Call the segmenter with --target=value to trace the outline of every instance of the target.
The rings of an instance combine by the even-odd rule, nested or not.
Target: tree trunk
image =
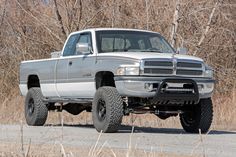
[[[179,14],[180,4],[180,0],[177,0],[176,2],[176,6],[173,18],[171,33],[170,37],[171,45],[174,47],[176,43],[176,34],[178,26],[179,20],[178,22],[179,18]]]

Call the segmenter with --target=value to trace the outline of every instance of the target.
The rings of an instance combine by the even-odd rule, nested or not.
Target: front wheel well
[[[104,86],[108,86],[115,87],[114,74],[112,72],[108,71],[101,71],[97,73],[96,72],[95,79],[96,85],[96,89],[98,89],[100,87]]]

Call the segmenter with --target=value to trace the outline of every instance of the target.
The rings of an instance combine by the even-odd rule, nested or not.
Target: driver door
[[[92,53],[88,54],[81,54],[77,49],[74,55],[74,56],[68,59],[68,87],[69,91],[68,91],[66,96],[70,97],[79,98],[93,98],[94,95],[96,90],[95,86],[93,65],[94,67],[95,63],[95,58],[93,54]],[[88,32],[80,34],[77,44],[87,43],[92,49],[92,45],[91,34],[90,32]]]

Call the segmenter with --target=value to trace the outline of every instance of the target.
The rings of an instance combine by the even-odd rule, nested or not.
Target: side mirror
[[[76,46],[76,53],[77,55],[81,54],[86,55],[91,53],[91,48],[88,43],[77,43]]]
[[[177,48],[177,54],[181,54],[186,55],[188,50],[186,49],[188,48]]]

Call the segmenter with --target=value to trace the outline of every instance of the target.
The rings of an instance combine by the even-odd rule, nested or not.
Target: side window
[[[70,56],[75,54],[76,47],[75,46],[78,40],[79,36],[79,34],[77,34],[70,36],[70,38],[68,40],[64,49],[63,56]]]
[[[78,43],[88,43],[88,38],[90,37],[86,34],[84,34],[80,35],[80,37]]]
[[[74,54],[78,55],[82,54],[79,49],[78,45],[77,44],[81,44],[86,43],[92,48],[91,34],[89,33],[85,33],[81,34],[77,43],[76,42],[76,53]],[[90,49],[86,50],[86,51],[90,51],[88,50]]]
[[[92,36],[88,33],[84,34],[82,34],[80,35],[78,43],[87,43],[90,45],[88,46],[92,46],[91,37]]]
[[[63,56],[71,56],[76,54],[76,44],[79,43],[88,43],[90,47],[91,46],[92,47],[91,37],[90,33],[85,33],[87,34],[77,34],[70,36],[64,49]]]

